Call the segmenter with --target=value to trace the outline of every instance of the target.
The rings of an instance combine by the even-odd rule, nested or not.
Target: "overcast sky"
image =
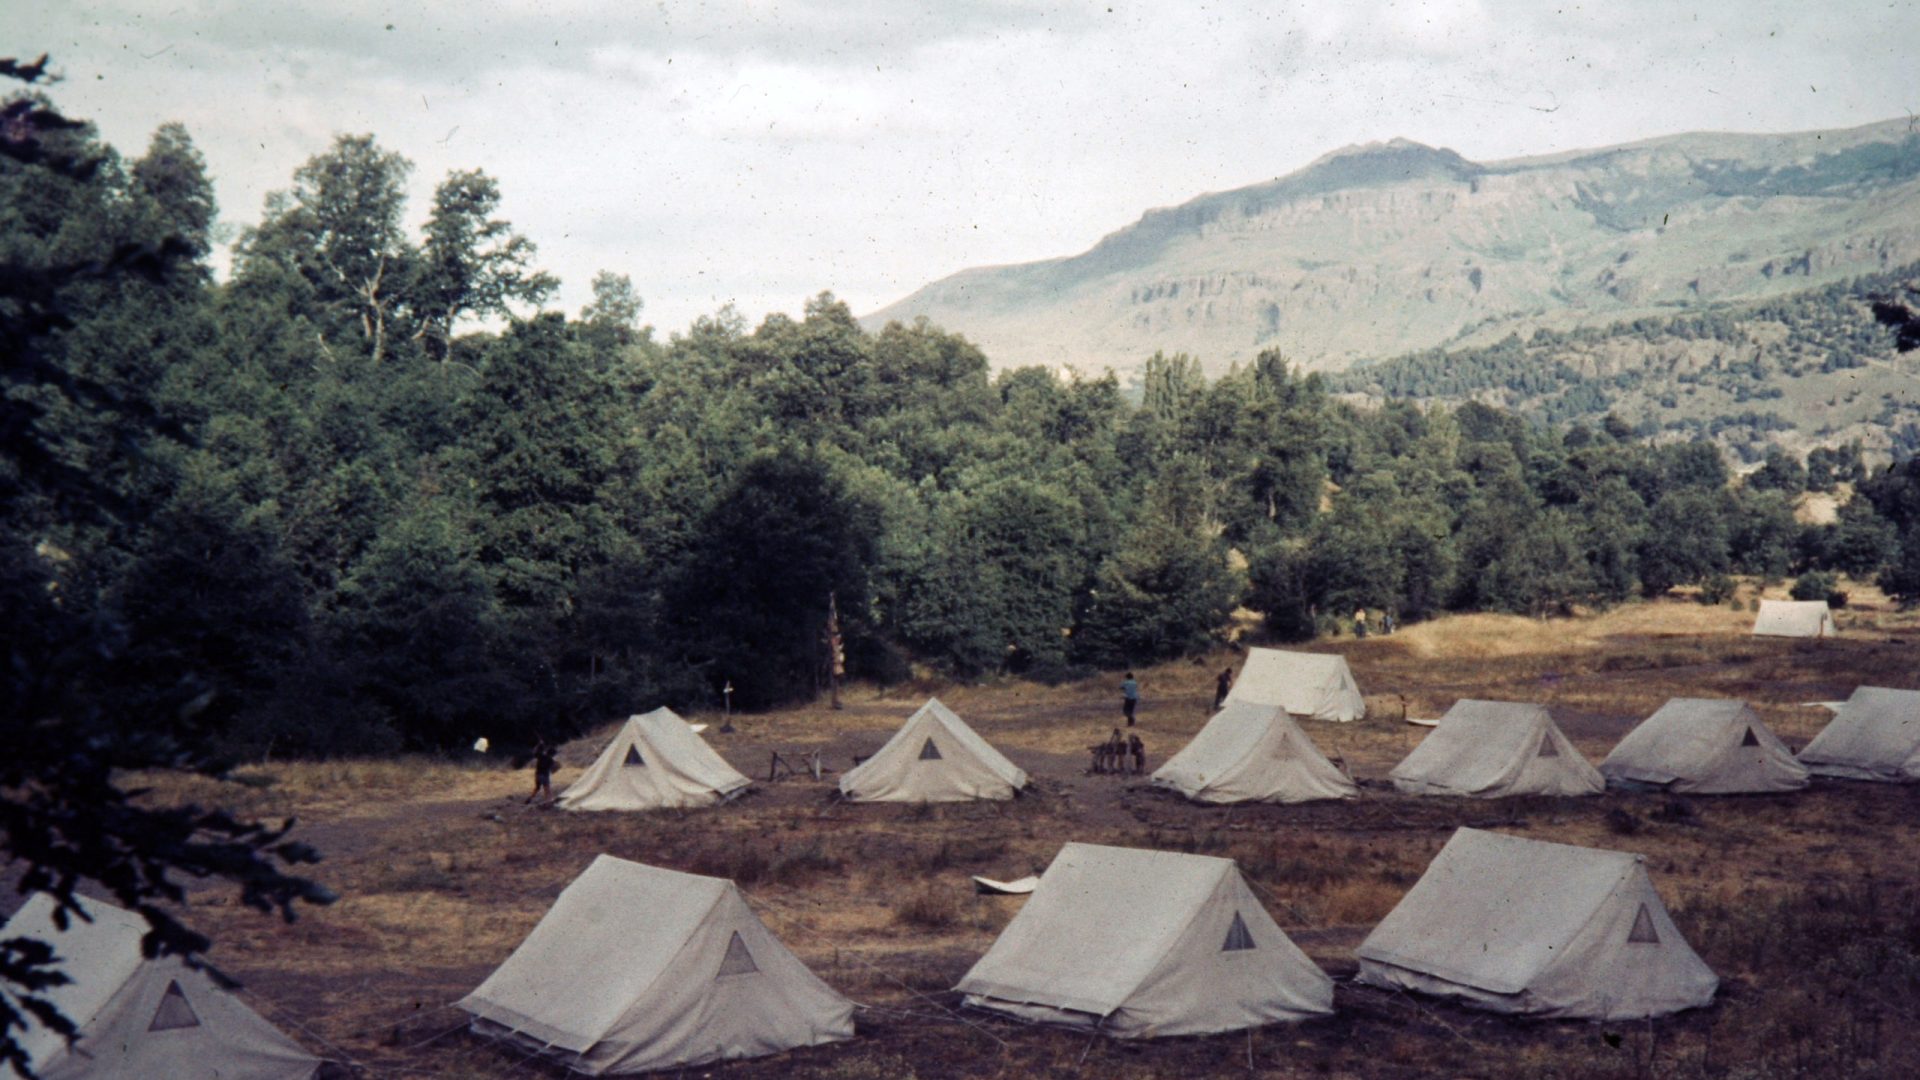
[[[67,79],[52,92],[67,113],[92,119],[126,156],[138,156],[159,123],[183,121],[210,162],[226,224],[257,222],[263,198],[338,133],[370,132],[414,162],[412,215],[422,217],[433,188],[450,169],[480,167],[502,182],[505,216],[540,245],[540,263],[564,279],[559,305],[577,312],[599,268],[631,275],[652,324],[669,333],[731,301],[753,322],[830,288],[863,314],[959,269],[1078,253],[1148,209],[1282,175],[1341,145],[1403,136],[1484,160],[1596,146],[1687,130],[1781,131],[1850,126],[1920,112],[1920,5],[1904,0],[1671,3],[1660,0],[1246,3],[809,0],[528,0],[499,4],[333,0],[300,14],[254,0],[12,0],[0,55],[50,52]]]

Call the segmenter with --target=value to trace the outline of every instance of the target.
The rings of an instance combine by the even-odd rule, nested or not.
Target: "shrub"
[[[1826,599],[1835,592],[1838,584],[1837,575],[1826,571],[1813,571],[1804,574],[1796,580],[1790,591],[1791,597],[1796,600],[1805,601]]]
[[[1713,574],[1703,582],[1698,596],[1700,603],[1708,605],[1718,605],[1736,599],[1737,585],[1732,578],[1724,574]]]

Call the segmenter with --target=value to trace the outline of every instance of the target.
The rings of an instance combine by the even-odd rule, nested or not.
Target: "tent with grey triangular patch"
[[[474,1032],[504,1041],[574,1072],[590,1075],[624,1075],[756,1056],[851,1038],[853,1005],[818,979],[762,924],[732,881],[652,867],[602,854],[569,885],[523,942],[480,986],[454,1006],[471,1014]]]
[[[1905,782],[1920,780],[1920,691],[1861,686],[1837,709],[1833,720],[1799,753],[1799,760],[1816,775],[1865,780]]]
[[[1405,897],[1359,945],[1359,983],[1432,994],[1498,1012],[1545,1017],[1615,1020],[1655,1017],[1711,1003],[1719,980],[1686,942],[1656,893],[1640,856],[1461,828],[1456,831]]]
[[[1389,775],[1396,788],[1409,794],[1466,796],[1488,798],[1530,794],[1555,795],[1589,795],[1604,792],[1604,779],[1555,725],[1547,709],[1539,704],[1462,699],[1454,704],[1414,750]]]
[[[838,790],[851,801],[944,802],[1011,798],[1027,784],[1027,774],[998,751],[938,699],[930,697],[877,752],[843,775]]]
[[[1151,783],[1200,802],[1215,803],[1261,802],[1290,803],[1354,797],[1358,789],[1352,780],[1333,765],[1284,710],[1277,706],[1231,701],[1208,721],[1196,737],[1152,774]]]
[[[1274,923],[1231,859],[1069,842],[1041,876],[1038,887],[988,951],[955,986],[967,1004],[1026,1019],[1086,1028],[1120,1038],[1142,1038],[1226,1031],[1331,1014],[1332,982]]]
[[[0,939],[31,938],[50,945],[68,982],[41,993],[79,1030],[75,1043],[32,1019],[14,1036],[41,1080],[221,1077],[237,1080],[309,1080],[323,1064],[229,991],[219,988],[205,971],[192,969],[175,957],[145,958],[141,944],[149,928],[142,917],[102,901],[75,898],[89,920],[71,914],[64,929],[56,922],[57,901],[37,892],[0,929]],[[0,1066],[0,1076],[18,1076],[11,1067]],[[18,1010],[15,987],[4,990]]]
[[[1786,792],[1806,787],[1808,771],[1747,703],[1738,700],[1674,698],[1629,732],[1601,763],[1600,771],[1613,785],[1656,787],[1684,794],[1725,794]]]
[[[692,727],[670,709],[662,708],[628,718],[592,765],[558,797],[558,805],[567,810],[638,810],[705,806],[732,799],[750,787],[750,781],[721,758]]]

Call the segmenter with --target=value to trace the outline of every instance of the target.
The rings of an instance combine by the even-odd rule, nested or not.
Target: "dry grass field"
[[[770,927],[827,982],[863,1006],[854,1042],[689,1071],[688,1076],[825,1078],[1310,1076],[1321,1077],[1920,1076],[1920,866],[1920,789],[1822,781],[1798,795],[1679,800],[1653,795],[1478,801],[1401,797],[1383,778],[1425,732],[1401,717],[1436,717],[1459,696],[1542,701],[1592,761],[1669,696],[1740,696],[1797,749],[1828,717],[1803,703],[1844,698],[1858,683],[1920,688],[1920,621],[1859,588],[1836,641],[1804,642],[1750,638],[1751,612],[1672,599],[1549,623],[1489,615],[1442,619],[1383,638],[1318,643],[1347,655],[1368,698],[1370,717],[1354,725],[1305,724],[1309,734],[1363,782],[1362,798],[1342,804],[1224,809],[1190,805],[1127,778],[1085,775],[1085,748],[1118,721],[1118,675],[1052,688],[1020,683],[853,688],[840,712],[816,706],[741,718],[734,733],[707,737],[740,770],[764,782],[771,751],[820,751],[837,771],[874,748],[932,692],[1036,777],[1032,792],[1011,804],[921,808],[835,803],[832,776],[763,783],[735,805],[693,812],[579,815],[524,806],[531,775],[496,762],[419,760],[252,765],[243,784],[156,777],[157,798],[225,802],[248,814],[298,816],[300,834],[327,853],[317,873],[342,899],[289,925],[237,908],[224,888],[197,890],[188,918],[219,941],[212,959],[246,981],[250,1001],[304,1042],[373,1076],[538,1077],[557,1072],[467,1034],[450,1003],[471,989],[516,946],[567,882],[600,853],[737,880]],[[1225,1036],[1124,1043],[962,1011],[950,988],[1023,902],[973,895],[970,873],[1011,879],[1043,866],[1068,839],[1233,856],[1277,920],[1339,983],[1333,1019]],[[1640,852],[1681,928],[1723,981],[1715,1006],[1665,1020],[1614,1026],[1513,1020],[1352,985],[1352,948],[1399,899],[1454,828],[1469,824],[1537,838]],[[1140,726],[1153,766],[1202,726],[1224,654],[1143,670]],[[564,748],[559,788],[591,760],[612,725]]]

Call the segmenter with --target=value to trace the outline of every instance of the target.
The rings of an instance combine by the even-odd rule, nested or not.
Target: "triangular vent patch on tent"
[[[1627,941],[1631,943],[1642,943],[1659,944],[1660,940],[1649,910],[1643,902],[1639,908]]]
[[[1746,730],[1741,743],[1742,747],[1756,747],[1760,745],[1757,735],[1753,729],[1749,726]]]
[[[1256,945],[1241,915],[1237,911],[1233,917],[1221,951],[1239,951],[1256,949]]]
[[[757,973],[759,969],[738,931],[734,931],[716,977],[722,977]]]
[[[624,765],[629,766],[644,766],[645,762],[638,750],[637,745],[630,744],[627,750],[624,761]]]
[[[919,760],[942,760],[943,756],[932,738],[928,736],[919,754]]]
[[[201,1022],[176,979],[169,983],[147,1031],[154,1032],[198,1027]]]
[[[1538,757],[1545,758],[1558,758],[1559,753],[1551,735],[1543,735]]]

